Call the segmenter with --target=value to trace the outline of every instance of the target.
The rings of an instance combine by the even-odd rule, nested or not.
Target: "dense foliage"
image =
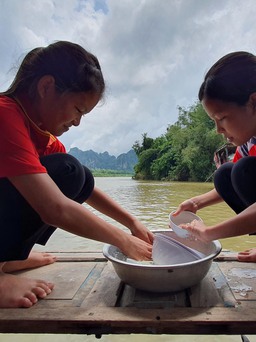
[[[215,150],[224,143],[224,139],[221,135],[217,134],[214,123],[208,116],[199,102],[187,109],[179,107],[179,111],[178,120],[175,124],[168,126],[167,130],[165,134],[155,139],[148,137],[146,132],[142,136],[142,143],[136,141],[133,148],[138,158],[138,162],[135,167],[135,179],[160,180],[164,179],[178,181],[203,181],[210,180],[215,168],[213,157]]]

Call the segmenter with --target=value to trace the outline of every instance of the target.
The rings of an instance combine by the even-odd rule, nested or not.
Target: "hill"
[[[90,169],[95,170],[112,170],[123,171],[131,173],[135,172],[134,171],[134,166],[138,163],[138,159],[134,150],[131,150],[126,153],[122,153],[117,157],[111,155],[110,156],[108,152],[100,153],[95,152],[92,150],[83,151],[76,147],[70,149],[69,153],[78,159],[79,161]]]

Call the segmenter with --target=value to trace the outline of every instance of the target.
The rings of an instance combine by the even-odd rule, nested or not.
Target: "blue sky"
[[[97,152],[107,151],[114,155],[129,151],[136,140],[140,140],[143,132],[154,138],[164,133],[169,125],[174,123],[178,116],[178,105],[187,108],[197,100],[197,92],[206,71],[218,58],[231,51],[244,50],[256,53],[256,7],[255,0],[81,0],[0,0],[1,9],[0,14],[0,66],[0,90],[4,90],[12,80],[20,60],[28,51],[37,46],[44,46],[56,40],[70,40],[82,45],[96,55],[100,61],[107,85],[107,89],[104,103],[97,107],[89,115],[84,117],[80,126],[72,129],[60,138],[68,149],[75,146],[83,150],[92,149]]]

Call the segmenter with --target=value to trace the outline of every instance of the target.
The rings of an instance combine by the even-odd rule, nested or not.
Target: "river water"
[[[180,202],[193,196],[203,193],[212,189],[213,185],[209,183],[167,182],[147,181],[135,181],[128,177],[95,177],[96,185],[109,195],[125,208],[137,217],[150,229],[164,229],[168,228],[168,216],[171,211],[177,207]],[[205,341],[212,342],[218,341],[225,342],[241,341],[241,336],[195,336],[165,335],[106,335],[101,338],[101,342],[165,342],[169,341],[176,342],[194,341],[201,342]],[[101,243],[78,237],[58,229],[51,238],[44,249],[38,248],[37,249],[52,251],[101,251],[103,244]],[[21,342],[80,342],[84,341],[89,342],[96,341],[95,336],[65,335],[30,335],[0,334],[0,342],[13,342],[18,340]],[[221,203],[201,210],[197,213],[204,221],[208,225],[214,224],[235,215],[224,203]],[[224,250],[225,249],[236,251],[244,250],[256,246],[256,236],[244,236],[234,238],[224,239],[220,241]],[[115,223],[110,219],[92,210],[98,215],[110,222]],[[250,342],[256,342],[256,336],[249,336]],[[114,223],[121,229],[124,229],[121,225]]]
[[[168,215],[173,210],[184,200],[211,190],[213,186],[212,183],[167,182],[147,181],[136,181],[128,177],[97,177],[95,180],[97,186],[118,202],[121,205],[137,217],[150,229],[164,229],[168,228]],[[61,251],[94,251],[102,249],[103,244],[93,241],[74,236],[58,229],[47,245],[47,249]],[[224,203],[205,208],[197,212],[197,213],[207,225],[212,225],[235,215],[233,211]],[[236,251],[247,249],[256,246],[256,236],[245,236],[220,240],[223,248]],[[113,223],[122,229],[122,226],[112,220],[93,210],[93,212],[107,221]],[[92,209],[88,206],[87,208]]]

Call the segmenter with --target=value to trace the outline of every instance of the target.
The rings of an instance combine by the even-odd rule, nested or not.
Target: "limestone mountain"
[[[130,172],[134,172],[134,167],[138,161],[136,154],[132,149],[126,153],[123,153],[116,157],[107,153],[109,152],[98,153],[92,150],[83,151],[76,147],[70,149],[69,153],[78,159],[79,161],[90,169],[94,170],[98,169],[111,170],[117,170]]]

